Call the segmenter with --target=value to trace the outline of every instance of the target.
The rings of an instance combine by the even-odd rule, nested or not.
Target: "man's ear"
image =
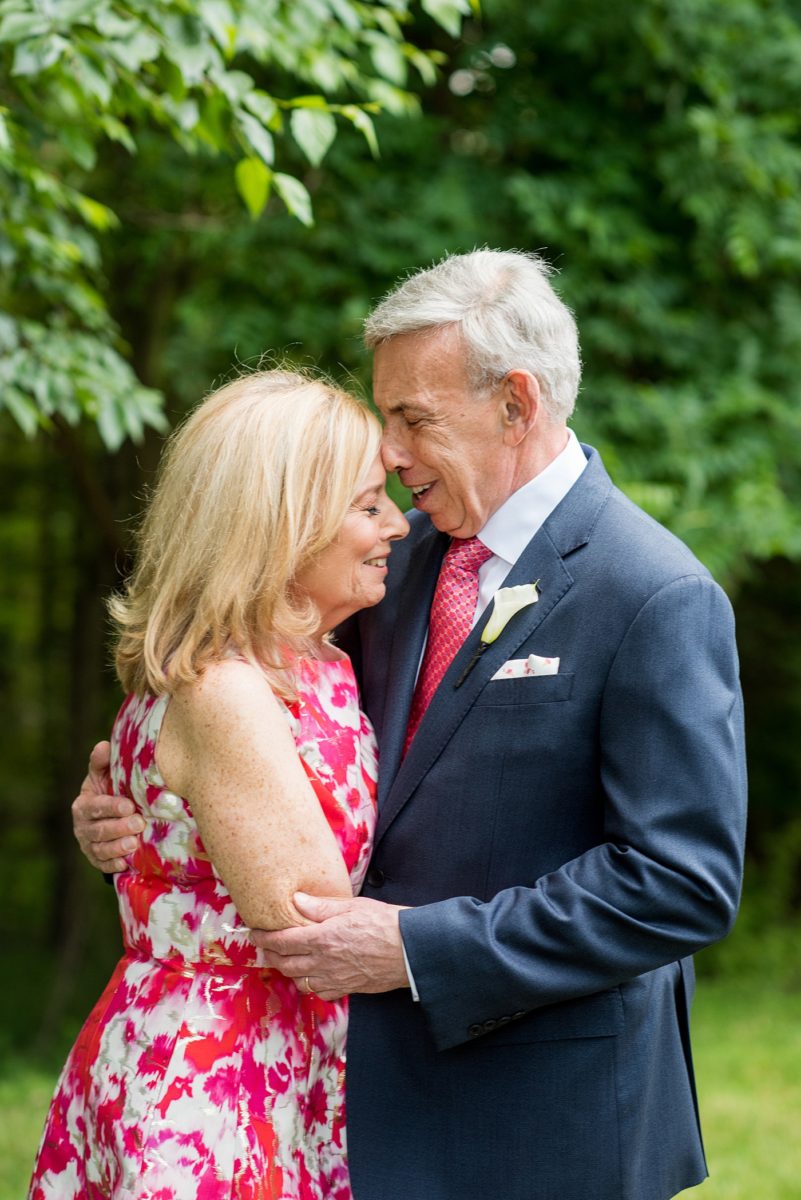
[[[508,372],[503,382],[501,392],[501,418],[503,426],[504,443],[509,446],[519,445],[535,425],[542,411],[541,392],[540,386],[535,376],[529,372],[521,369]]]

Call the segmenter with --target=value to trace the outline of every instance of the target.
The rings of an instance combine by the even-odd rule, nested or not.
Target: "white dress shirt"
[[[546,520],[573,486],[587,466],[587,460],[574,432],[568,429],[568,440],[564,449],[543,471],[512,494],[488,520],[476,536],[493,554],[479,569],[479,590],[473,625],[477,622],[525,548]],[[414,1001],[419,1001],[419,997],[404,946],[403,955]],[[425,644],[421,652],[420,663],[425,649]]]
[[[492,556],[480,567],[478,600],[473,622],[474,626],[486,608],[525,548],[546,520],[573,486],[587,466],[587,460],[574,432],[568,429],[568,440],[564,449],[541,473],[517,490],[489,519],[476,536],[492,552]]]

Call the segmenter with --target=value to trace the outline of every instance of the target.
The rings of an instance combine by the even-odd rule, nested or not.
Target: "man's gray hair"
[[[385,297],[365,321],[365,343],[370,350],[398,335],[448,327],[458,330],[466,348],[469,383],[479,392],[498,384],[508,372],[517,368],[531,372],[539,381],[546,410],[553,419],[564,422],[572,413],[582,371],[576,325],[570,309],[559,299],[548,280],[553,268],[535,253],[481,249],[468,253],[450,256],[435,265],[412,274]]]

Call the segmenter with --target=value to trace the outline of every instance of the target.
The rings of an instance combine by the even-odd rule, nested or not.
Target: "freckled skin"
[[[303,921],[290,899],[295,890],[309,890],[319,895],[350,897],[350,881],[335,839],[299,760],[286,718],[264,677],[251,665],[233,660],[212,665],[196,683],[178,688],[166,711],[157,752],[157,762],[167,785],[190,802],[202,839],[241,916],[251,926],[275,929]]]

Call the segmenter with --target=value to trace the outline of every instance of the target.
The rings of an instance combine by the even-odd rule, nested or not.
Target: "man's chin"
[[[428,514],[435,527],[441,532],[453,538],[463,539],[467,539],[474,536],[482,526],[472,522],[464,521],[454,527],[453,521],[443,516],[438,519],[437,513]]]

